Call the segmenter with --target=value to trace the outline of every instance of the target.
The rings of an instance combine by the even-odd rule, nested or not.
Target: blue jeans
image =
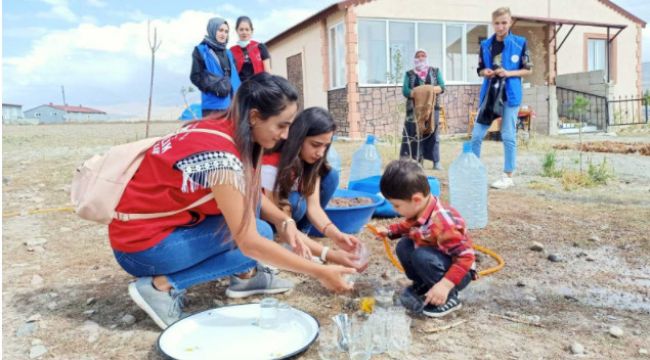
[[[230,275],[243,272],[255,266],[256,261],[243,255],[236,246],[233,240],[229,241],[231,234],[222,215],[208,217],[200,223],[192,226],[178,227],[158,244],[149,249],[133,253],[126,253],[114,250],[115,257],[120,266],[131,275],[138,277],[165,275],[173,287],[178,290],[185,289],[194,285],[210,281]],[[257,231],[266,238],[273,239],[273,234],[269,224],[257,219]]]
[[[292,211],[292,217],[297,223],[297,227],[302,231],[308,231],[311,225],[306,215],[307,213],[307,204],[306,199],[299,191],[294,191],[289,194],[288,199],[290,203]],[[325,208],[332,197],[339,184],[339,175],[338,171],[332,169],[320,179],[320,203],[322,208]]]
[[[403,237],[398,243],[396,247],[396,254],[405,271],[406,276],[413,281],[413,289],[420,295],[426,293],[430,288],[441,280],[449,268],[452,264],[452,258],[433,247],[429,246],[422,246],[415,249],[413,240],[407,237]],[[452,289],[449,294],[454,295],[464,288],[470,283],[472,276],[469,271],[461,282]]]
[[[504,112],[502,118],[501,131],[501,137],[504,149],[504,166],[503,171],[506,173],[512,173],[516,168],[516,152],[517,148],[516,133],[516,125],[518,117],[519,106],[506,106],[504,108]],[[482,142],[490,126],[488,125],[481,124],[475,121],[471,139],[472,145],[472,150],[476,156],[480,158],[480,155]]]

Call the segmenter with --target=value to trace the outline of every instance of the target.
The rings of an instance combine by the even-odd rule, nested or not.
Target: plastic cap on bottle
[[[375,136],[371,134],[369,135],[367,135],[366,144],[374,144],[375,142]]]
[[[464,153],[468,153],[472,152],[472,143],[469,141],[463,143],[463,151]]]

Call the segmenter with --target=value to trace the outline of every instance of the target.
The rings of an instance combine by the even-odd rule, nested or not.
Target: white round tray
[[[257,324],[260,312],[259,304],[238,305],[226,306],[197,313],[175,322],[162,332],[158,339],[158,348],[162,354],[175,359],[282,359],[294,356],[306,350],[317,337],[319,330],[319,323],[314,317],[300,310],[293,308],[291,312],[280,321],[277,327],[270,329],[262,329]]]

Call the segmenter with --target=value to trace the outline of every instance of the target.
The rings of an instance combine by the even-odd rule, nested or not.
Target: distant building
[[[24,113],[26,118],[35,118],[42,124],[74,122],[104,121],[108,119],[107,113],[103,111],[81,106],[55,105],[51,103],[46,105],[42,105],[26,111]]]
[[[2,119],[3,123],[9,123],[23,118],[22,105],[2,103]]]

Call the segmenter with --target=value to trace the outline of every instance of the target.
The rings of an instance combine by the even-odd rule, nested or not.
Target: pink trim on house
[[[322,72],[323,80],[323,91],[326,92],[330,89],[330,80],[329,71],[330,73],[329,64],[329,43],[328,32],[326,18],[322,18],[319,23],[320,30],[321,48]]]
[[[359,93],[357,85],[358,81],[357,68],[358,59],[357,48],[357,44],[358,38],[356,32],[356,26],[357,18],[353,7],[351,6],[346,9],[345,16],[345,33],[346,55],[346,77],[347,89],[348,111],[349,136],[353,138],[357,138],[361,137],[360,130]]]

